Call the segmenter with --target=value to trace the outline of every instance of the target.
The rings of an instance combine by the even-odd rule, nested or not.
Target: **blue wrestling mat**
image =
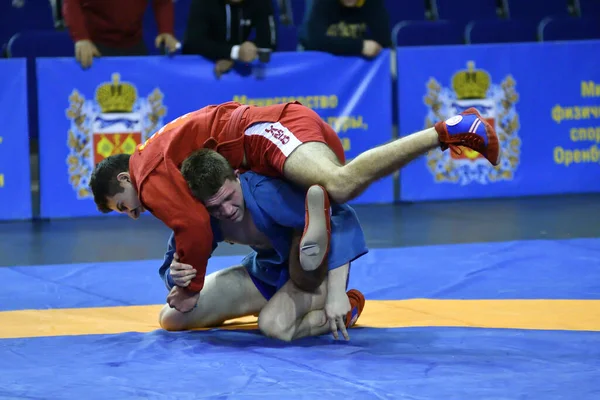
[[[351,342],[336,342],[329,336],[305,339],[289,344],[262,337],[252,324],[226,329],[171,333],[158,329],[158,313],[167,293],[157,273],[161,261],[0,268],[0,279],[6,283],[0,296],[0,398],[5,399],[272,399],[564,399],[583,400],[600,399],[600,239],[579,239],[556,241],[532,241],[373,250],[352,266],[350,285],[362,291],[368,300],[357,328],[350,330]],[[242,257],[211,258],[210,272],[237,263]]]

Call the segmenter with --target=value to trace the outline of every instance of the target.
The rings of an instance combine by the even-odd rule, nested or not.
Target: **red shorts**
[[[321,119],[317,113],[306,107],[296,104],[290,104],[284,111],[278,122],[260,122],[252,125],[245,131],[244,144],[247,164],[251,170],[259,174],[270,176],[283,176],[283,166],[288,156],[303,143],[312,142],[320,142],[326,144],[334,153],[341,164],[345,165],[345,156],[342,143],[334,129]]]

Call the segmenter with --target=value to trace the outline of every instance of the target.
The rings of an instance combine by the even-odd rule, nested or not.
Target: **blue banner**
[[[0,83],[0,108],[2,115],[2,129],[0,133],[0,220],[13,220],[28,219],[32,217],[30,163],[27,100],[27,80],[26,59],[11,59],[9,60],[0,60],[0,75],[2,79]]]
[[[399,127],[401,136],[422,130],[471,106],[478,108],[497,129],[503,152],[502,162],[496,169],[472,152],[463,150],[459,156],[451,151],[436,150],[406,167],[401,174],[401,199],[409,201],[595,192],[600,191],[600,72],[598,60],[600,41],[582,42],[534,43],[527,44],[454,46],[431,48],[398,48]]]
[[[319,53],[304,52],[300,53],[274,53],[268,65],[241,66],[217,79],[214,74],[214,63],[195,56],[128,58],[99,58],[90,70],[84,71],[71,59],[41,59],[37,61],[39,107],[40,111],[39,132],[40,149],[41,217],[98,216],[88,187],[90,174],[95,164],[108,155],[122,152],[131,153],[137,144],[149,137],[164,124],[183,114],[210,105],[234,100],[245,104],[264,105],[296,100],[313,109],[339,133],[348,159],[391,139],[391,84],[389,52],[385,52],[374,61],[358,58],[340,57]],[[116,117],[103,104],[103,96],[111,93],[112,83],[117,83],[132,96],[124,106],[128,111],[119,115],[127,125],[106,123]],[[393,201],[393,177],[378,181],[354,203],[387,203]]]

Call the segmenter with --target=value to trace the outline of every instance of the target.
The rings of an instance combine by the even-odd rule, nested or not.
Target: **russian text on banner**
[[[84,71],[71,59],[42,59],[38,61],[38,93],[40,108],[41,213],[43,217],[98,216],[88,185],[91,172],[97,163],[110,154],[130,153],[164,124],[188,112],[213,104],[230,101],[258,105],[265,105],[297,100],[314,110],[337,130],[349,158],[391,139],[391,100],[389,53],[385,52],[375,61],[317,53],[275,53],[268,65],[242,66],[217,80],[213,74],[214,64],[198,57],[101,58],[90,70]],[[389,178],[376,183],[355,202],[382,203],[393,201],[393,179]]]
[[[499,135],[503,154],[501,164],[494,169],[479,155],[465,148],[458,152],[436,150],[405,168],[401,174],[401,199],[407,201],[474,198],[595,192],[600,191],[600,73],[595,55],[600,53],[600,41],[583,42],[537,43],[501,45],[457,46],[430,48],[402,48],[398,50],[399,122],[401,135],[421,130],[472,106],[477,108],[490,123],[494,124]]]
[[[15,220],[28,219],[32,217],[31,197],[31,188],[28,121],[26,61],[22,59],[0,60],[0,74],[3,78],[0,84],[0,109],[2,113],[2,130],[0,134],[0,220]]]

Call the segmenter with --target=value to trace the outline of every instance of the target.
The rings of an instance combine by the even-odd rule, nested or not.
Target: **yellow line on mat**
[[[424,327],[428,326],[449,327],[510,328],[518,329],[573,330],[600,331],[600,300],[451,300],[411,299],[409,300],[367,301],[364,311],[359,320],[358,326],[379,328]],[[51,336],[98,334],[113,334],[125,332],[148,332],[161,328],[158,324],[158,314],[162,305],[151,305],[147,306],[129,306],[67,309],[26,310],[0,312],[0,338],[19,338]],[[227,322],[225,329],[256,329],[256,317],[247,317]]]

